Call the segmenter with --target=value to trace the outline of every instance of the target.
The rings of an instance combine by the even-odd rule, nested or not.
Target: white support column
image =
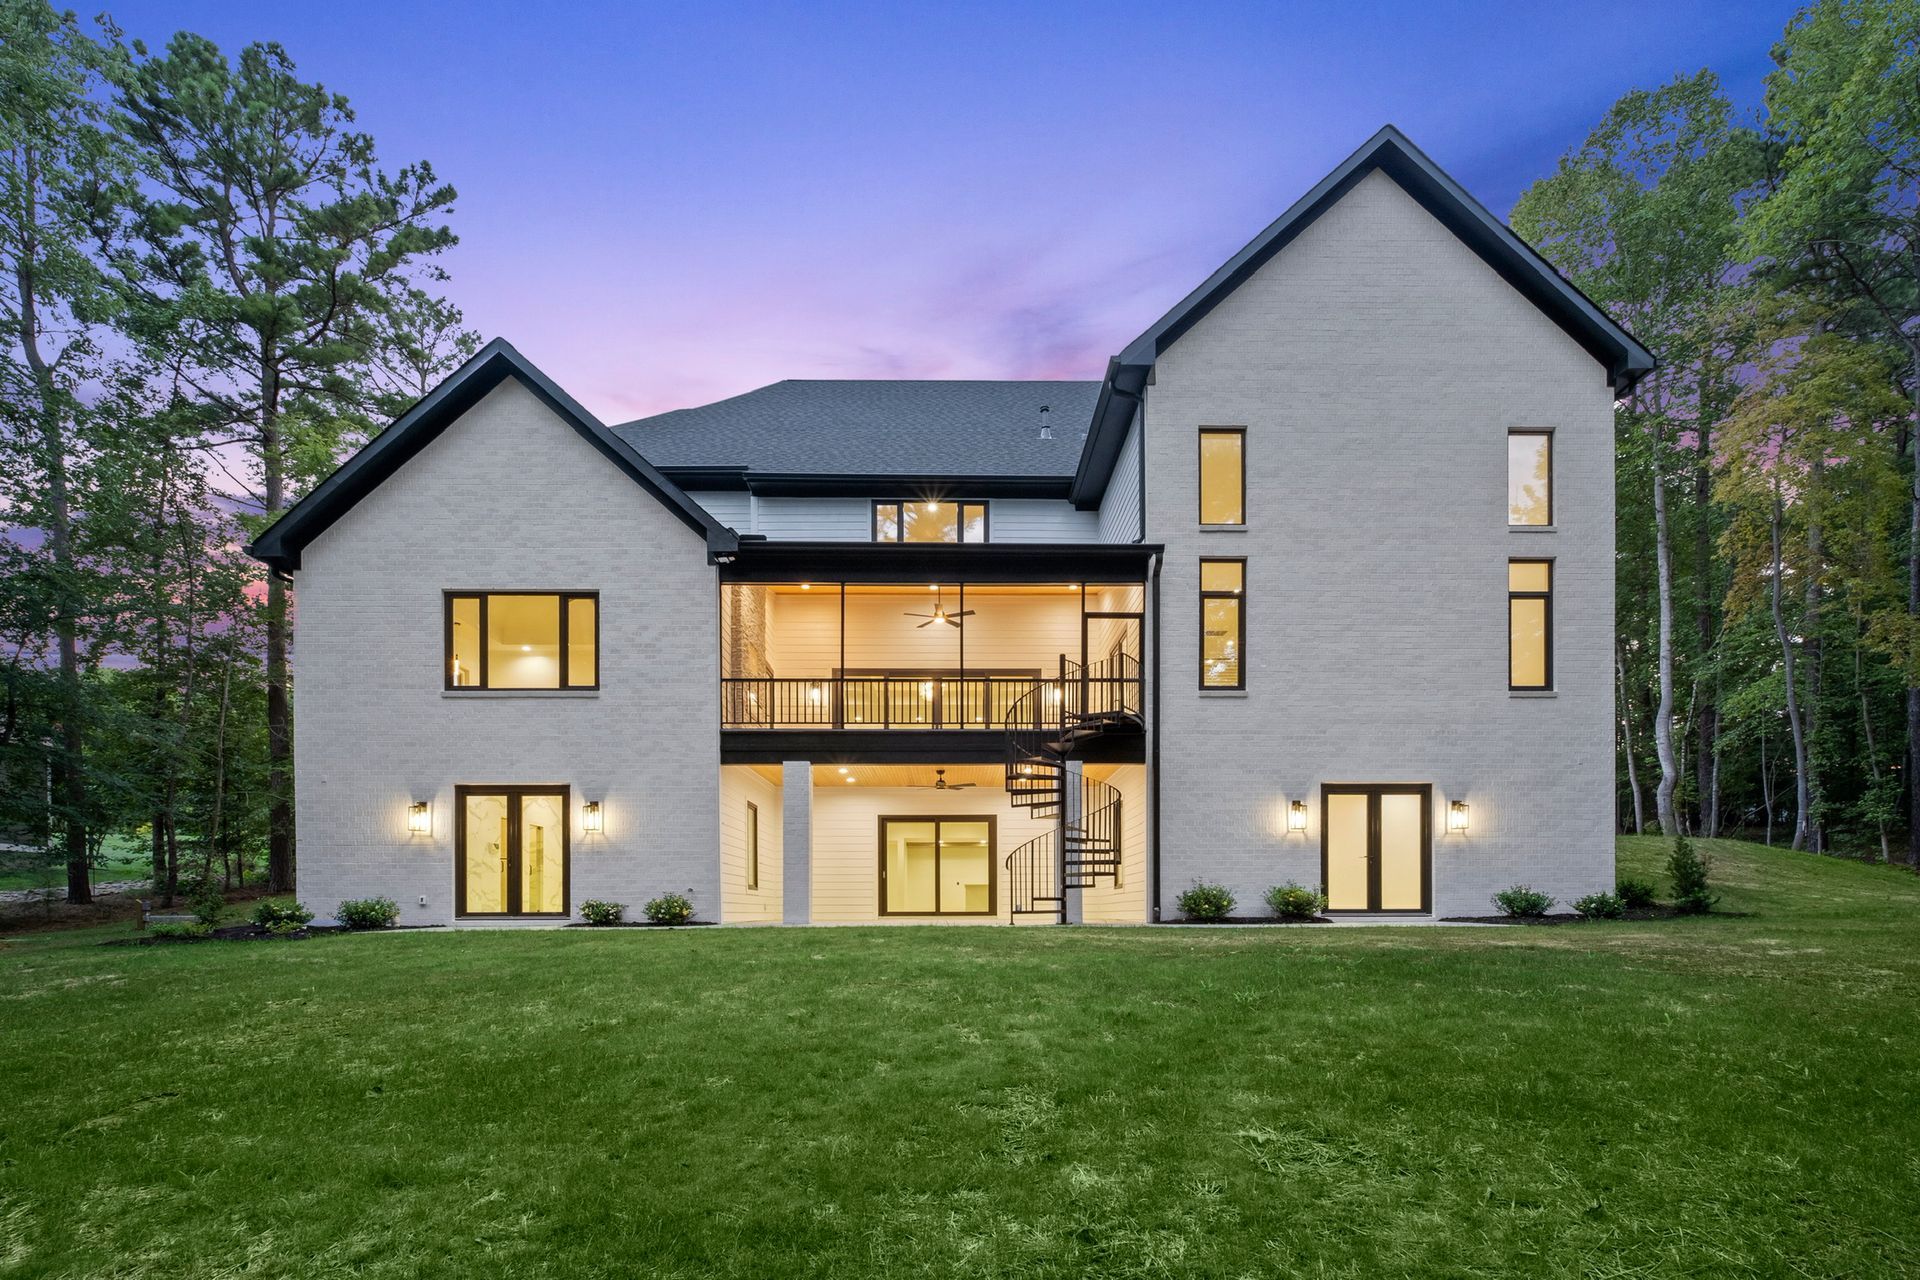
[[[1078,887],[1068,887],[1066,861],[1068,857],[1067,827],[1071,825],[1077,828],[1083,819],[1083,763],[1077,760],[1064,761],[1061,783],[1062,803],[1056,842],[1061,864],[1058,868],[1062,899],[1062,922],[1068,924],[1078,924],[1084,921],[1083,890]]]
[[[783,924],[811,924],[812,803],[813,788],[811,763],[807,761],[787,761],[782,763]]]

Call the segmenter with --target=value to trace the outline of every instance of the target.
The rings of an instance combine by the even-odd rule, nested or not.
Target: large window
[[[1511,432],[1508,438],[1508,522],[1510,526],[1548,526],[1553,523],[1552,502],[1552,434],[1544,432]]]
[[[1243,428],[1201,428],[1199,432],[1199,521],[1201,525],[1236,526],[1245,524],[1245,483],[1244,460],[1245,432]]]
[[[873,540],[877,542],[936,543],[977,543],[988,541],[987,505],[983,502],[921,501],[876,501],[873,506]]]
[[[880,910],[882,915],[990,915],[995,914],[996,874],[994,818],[884,817],[880,818]]]
[[[1552,562],[1544,560],[1514,560],[1509,562],[1509,620],[1510,688],[1514,690],[1544,690],[1552,687]]]
[[[445,688],[450,689],[593,689],[598,687],[598,648],[597,593],[545,593],[532,592],[448,593],[445,598]]]
[[[760,861],[759,822],[759,812],[756,804],[749,801],[746,805],[745,837],[746,853],[746,888],[752,890],[759,888]]]
[[[1202,559],[1200,563],[1200,625],[1201,635],[1199,684],[1201,689],[1244,689],[1244,660],[1245,618],[1244,613],[1245,559]]]

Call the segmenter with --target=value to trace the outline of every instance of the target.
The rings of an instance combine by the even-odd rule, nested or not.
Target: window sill
[[[1558,531],[1555,525],[1511,525],[1507,526],[1511,533],[1553,533]]]
[[[1249,696],[1249,691],[1244,689],[1202,689],[1197,691],[1199,698],[1245,698]]]
[[[600,689],[539,689],[523,690],[459,689],[461,690],[442,690],[442,697],[455,700],[530,699],[591,699],[600,697]]]
[[[1557,697],[1557,690],[1547,689],[1543,690],[1509,690],[1509,698],[1522,699],[1528,699],[1553,698]]]
[[[1201,533],[1245,533],[1249,527],[1244,523],[1233,524],[1201,525],[1196,526],[1197,531]]]

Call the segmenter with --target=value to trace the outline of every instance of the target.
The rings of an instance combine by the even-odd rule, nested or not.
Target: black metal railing
[[[723,729],[1004,729],[1020,700],[1045,683],[1031,676],[955,675],[800,677],[729,677],[721,679]]]
[[[1078,780],[1079,806],[1057,830],[1064,844],[1056,847],[1054,832],[1047,832],[1015,848],[1003,861],[1011,916],[1052,915],[1057,919],[1064,917],[1064,888],[1086,888],[1116,881],[1122,865],[1122,798],[1118,790],[1098,780],[1082,777]],[[1062,780],[1057,784],[1060,791],[1071,791],[1073,784]]]

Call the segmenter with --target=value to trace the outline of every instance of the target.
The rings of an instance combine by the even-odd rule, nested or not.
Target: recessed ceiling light
[[[838,772],[843,776],[849,774],[849,769],[845,767],[839,767]]]
[[[533,647],[529,644],[524,644],[520,647],[522,652],[531,652]]]

